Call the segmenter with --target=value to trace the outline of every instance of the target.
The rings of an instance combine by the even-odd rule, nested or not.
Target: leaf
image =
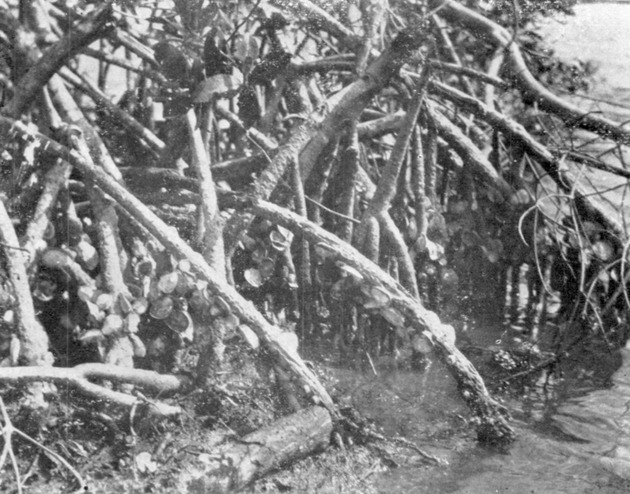
[[[183,296],[189,294],[195,287],[195,282],[196,280],[193,274],[181,272],[178,277],[178,282],[174,291],[179,295]]]
[[[444,285],[450,288],[456,288],[459,284],[459,278],[456,272],[452,268],[448,268],[443,271],[441,276],[443,285]]]
[[[178,264],[178,269],[183,273],[191,273],[191,264],[189,260],[187,259],[182,259]]]
[[[426,235],[427,234],[419,234],[414,244],[414,247],[417,252],[421,253],[425,252],[428,239]]]
[[[152,455],[148,452],[142,452],[135,456],[135,463],[138,470],[142,473],[153,473],[157,471],[157,463],[152,460]]]
[[[201,313],[205,308],[209,307],[210,303],[201,290],[196,289],[191,295],[188,301],[189,306],[193,311],[197,313]]]
[[[133,309],[133,307],[131,301],[129,300],[129,296],[122,293],[119,293],[117,297],[118,306],[122,314],[129,314]]]
[[[337,254],[333,248],[326,244],[322,243],[316,244],[314,249],[316,255],[320,260],[324,260]]]
[[[77,253],[78,258],[85,266],[90,271],[94,269],[98,266],[99,260],[98,253],[96,249],[89,242],[85,240],[81,240],[74,248]]]
[[[140,316],[136,313],[130,312],[125,319],[125,331],[130,334],[137,333],[141,320]]]
[[[244,35],[240,35],[236,38],[234,51],[233,54],[234,58],[242,62],[246,61],[247,59],[254,60],[258,58],[260,47],[260,42],[257,37],[246,34]]]
[[[221,315],[226,315],[230,313],[231,309],[227,302],[220,296],[219,297],[218,295],[214,297],[214,304],[217,308],[219,311]]]
[[[227,97],[234,96],[240,89],[243,83],[243,78],[242,74],[238,69],[234,68],[232,74],[219,74],[209,77],[198,84],[193,93],[192,99],[194,103],[210,103],[214,97],[222,96]]]
[[[143,296],[143,292],[142,288],[138,285],[134,283],[126,283],[127,287],[133,299],[141,298]]]
[[[149,303],[147,299],[143,297],[138,297],[133,301],[132,306],[133,311],[137,314],[140,315],[144,314],[147,310],[149,305]]]
[[[349,3],[347,13],[348,21],[350,25],[355,29],[360,28],[363,22],[363,14],[360,8],[356,5],[352,3]]]
[[[108,311],[112,307],[113,303],[113,296],[109,293],[100,292],[97,296],[94,302],[99,308],[104,311]]]
[[[172,310],[168,317],[164,321],[169,328],[170,329],[178,333],[183,333],[187,331],[193,325],[192,320],[190,316],[187,311],[177,310]]]
[[[257,242],[255,239],[250,236],[246,234],[242,234],[244,235],[240,238],[240,241],[244,249],[253,251],[256,248]]]
[[[91,302],[96,293],[96,291],[93,287],[89,287],[84,285],[85,286],[80,286],[77,291],[77,296],[78,294],[79,299],[85,302]]]
[[[330,288],[330,295],[332,299],[338,301],[344,299],[346,284],[343,278],[333,284]]]
[[[2,319],[5,324],[9,325],[13,325],[15,322],[15,313],[14,311],[9,309],[4,312]]]
[[[254,268],[250,268],[244,271],[244,277],[246,282],[252,287],[257,288],[262,285],[264,281],[262,276],[259,270]]]
[[[383,308],[380,312],[381,316],[382,316],[391,324],[396,327],[403,327],[405,320],[404,316],[402,315],[396,310],[390,307],[386,307],[388,308]]]
[[[242,324],[238,326],[239,332],[245,341],[251,348],[255,350],[259,348],[260,344],[259,338],[253,330],[249,326]]]
[[[174,303],[173,299],[169,296],[164,296],[153,302],[149,312],[152,317],[159,320],[164,319],[170,314],[173,309]]]
[[[462,243],[466,247],[474,247],[479,244],[479,237],[475,232],[468,230],[464,230],[462,233]]]
[[[43,302],[49,302],[54,299],[55,294],[57,289],[57,284],[53,281],[46,278],[40,278],[37,282],[34,290],[33,291],[33,296],[39,300]]]
[[[253,250],[251,255],[254,262],[257,263],[259,262],[267,256],[267,252],[265,248],[260,246],[259,246]]]
[[[584,236],[588,238],[593,238],[593,236],[601,232],[603,228],[596,223],[589,221],[584,221],[581,226],[584,233]]]
[[[463,214],[465,212],[469,209],[469,205],[468,201],[463,200],[457,201],[458,200],[453,200],[448,202],[448,212],[455,215]]]
[[[151,276],[155,267],[155,263],[152,259],[148,258],[140,261],[136,264],[134,271],[135,271],[135,275],[139,277],[144,276]]]
[[[105,336],[100,329],[91,329],[86,331],[79,337],[79,341],[85,344],[90,343],[101,341],[105,340]]]
[[[55,236],[56,232],[55,227],[51,222],[48,222],[44,232],[43,234],[43,238],[48,241],[52,240]]]
[[[360,281],[363,280],[363,275],[359,271],[352,267],[346,264],[341,262],[336,262],[337,266],[341,269],[343,276],[348,276],[352,278],[356,281]]]
[[[427,238],[426,244],[426,248],[428,256],[431,261],[436,261],[444,256],[444,247],[441,245],[434,242]]]
[[[270,258],[264,258],[260,263],[258,269],[263,280],[267,280],[273,275],[275,268],[275,261]]]
[[[90,316],[94,321],[99,322],[103,320],[105,316],[105,312],[104,312],[94,303],[89,301],[85,301]]]
[[[384,290],[379,287],[375,286],[369,289],[368,296],[369,297],[368,301],[364,304],[364,308],[368,309],[379,308],[385,306],[391,299],[388,293]]]
[[[101,330],[104,335],[108,336],[119,332],[122,330],[124,322],[121,316],[117,314],[110,314],[105,317],[102,329]]]
[[[66,442],[66,446],[77,456],[81,456],[83,458],[87,458],[90,456],[83,446],[83,445],[71,439],[70,439]]]
[[[147,352],[146,347],[140,338],[135,334],[130,334],[128,336],[133,348],[134,356],[140,358],[144,358]]]
[[[157,300],[162,297],[162,293],[160,291],[158,287],[158,281],[147,277],[143,280],[145,281],[143,288],[143,292],[145,296],[149,301],[149,302],[153,302]]]
[[[88,458],[89,454],[83,446],[79,443],[73,440],[68,440],[66,443],[67,447],[76,455],[84,458]]]
[[[167,273],[160,277],[158,284],[158,289],[161,293],[168,294],[173,292],[177,286],[179,279],[179,275],[176,271],[172,271],[174,272]]]
[[[490,263],[497,263],[501,259],[501,255],[504,249],[503,244],[499,239],[487,239],[485,243],[481,248]]]
[[[412,344],[411,342],[412,347],[415,351],[424,355],[430,354],[433,351],[433,347],[429,339],[423,334],[419,335],[415,335],[412,339]]]
[[[288,247],[289,243],[288,239],[279,232],[274,230],[272,230],[269,235],[272,247],[279,252],[283,252]]]
[[[521,188],[516,191],[510,198],[509,202],[513,205],[526,205],[530,204],[531,200],[530,195],[526,189]]]
[[[232,314],[230,314],[224,318],[223,321],[225,328],[229,331],[233,331],[238,327],[239,323],[239,319],[236,315]]]
[[[598,240],[592,244],[592,249],[594,253],[600,260],[605,262],[609,261],[613,258],[614,254],[614,249],[612,245],[608,242],[603,240]]]

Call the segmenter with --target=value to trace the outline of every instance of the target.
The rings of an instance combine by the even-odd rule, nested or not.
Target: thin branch
[[[89,179],[94,180],[101,189],[117,201],[118,205],[150,232],[170,251],[178,257],[188,259],[194,272],[201,278],[208,282],[208,288],[213,294],[221,296],[232,309],[235,315],[254,330],[269,352],[284,369],[288,370],[301,385],[305,385],[314,398],[327,408],[335,418],[338,414],[330,396],[317,378],[293,349],[287,347],[279,329],[269,324],[261,314],[231,286],[220,281],[220,277],[204,260],[200,254],[196,252],[185,242],[181,239],[174,229],[168,226],[108,174],[99,168],[95,167],[75,152],[39,133],[32,133],[20,122],[0,116],[0,135],[4,135],[12,129],[21,134],[33,135],[42,145],[41,149],[50,155],[66,159]]]
[[[559,117],[567,124],[577,126],[622,143],[630,143],[630,131],[625,129],[619,123],[593,113],[586,113],[577,107],[563,100],[544,87],[532,74],[529,70],[518,45],[512,42],[512,35],[505,29],[483,15],[479,14],[459,3],[452,0],[431,0],[430,5],[434,6],[438,4],[442,5],[441,16],[448,20],[462,25],[466,28],[475,36],[490,42],[506,51],[509,69],[515,84],[527,98],[537,103],[538,107]]]
[[[102,35],[105,27],[112,18],[111,4],[109,2],[105,5],[98,8],[87,18],[71,28],[68,35],[43,53],[37,62],[18,82],[15,86],[16,92],[13,98],[5,107],[4,113],[11,116],[16,117],[23,113],[35,100],[40,90],[67,60],[71,58],[84,47],[88,45]]]
[[[115,43],[123,46],[133,53],[153,66],[157,68],[159,65],[155,59],[152,49],[143,44],[134,37],[121,29],[116,29],[110,36],[111,40]]]
[[[440,35],[441,40],[453,63],[457,66],[464,67],[459,56],[447,31],[447,27],[443,20],[435,13],[431,18],[435,25]],[[466,77],[462,71],[459,78],[461,83],[465,89],[467,93],[474,96],[475,92],[470,80]]]
[[[501,89],[508,89],[509,85],[507,82],[497,77],[492,73],[487,74],[476,70],[452,63],[448,63],[435,60],[429,60],[428,62],[432,68],[455,74],[464,76],[475,79],[490,85],[495,86]]]
[[[561,190],[568,191],[575,187],[576,195],[581,197],[582,205],[620,238],[624,238],[624,228],[620,223],[600,201],[590,200],[588,196],[593,193],[591,189],[576,181],[574,177],[570,174],[567,166],[562,166],[563,158],[555,156],[552,152],[539,142],[521,125],[495,110],[488,107],[475,98],[469,96],[455,89],[437,82],[432,82],[431,87],[436,93],[452,101],[474,114],[480,119],[485,121],[502,132],[506,138],[523,146],[527,151],[529,155],[533,157],[554,180]],[[594,163],[589,159],[589,164]],[[613,170],[605,170],[615,173]]]
[[[127,383],[146,388],[157,393],[180,391],[186,381],[173,376],[159,374],[153,371],[120,367],[116,365],[98,364],[83,364],[72,368],[54,367],[9,367],[0,369],[0,382],[14,385],[38,382],[48,382],[73,387],[83,394],[96,399],[107,401],[119,406],[130,408],[138,403],[139,398],[92,383],[89,379],[102,379],[119,383]],[[179,406],[150,402],[154,405],[150,408],[153,413],[160,416],[169,417],[180,415],[182,411]]]
[[[491,184],[501,195],[506,200],[511,196],[512,192],[511,188],[492,166],[491,164],[483,154],[458,127],[453,124],[450,120],[437,110],[437,105],[432,102],[427,101],[425,106],[427,114],[435,125],[438,132],[441,136],[460,156],[471,168],[471,172],[485,183]]]
[[[107,96],[103,93],[86,78],[79,74],[73,74],[68,71],[62,71],[60,75],[67,80],[75,87],[89,96],[96,104],[109,113],[115,122],[119,123],[126,129],[136,135],[141,141],[146,142],[151,150],[159,155],[165,148],[165,143],[152,132],[125,111],[111,102]]]
[[[137,67],[128,61],[128,60],[112,56],[108,54],[92,48],[86,47],[82,49],[82,53],[96,59],[109,64],[118,66],[125,69],[147,77],[156,81],[164,85],[169,85],[170,83],[166,78],[166,77],[156,70],[141,68],[143,67]]]
[[[514,432],[506,422],[507,410],[491,398],[481,378],[470,362],[463,356],[446,335],[444,327],[435,313],[425,310],[417,299],[410,297],[407,291],[377,265],[362,255],[347,243],[342,241],[338,237],[298,215],[278,206],[259,199],[243,197],[241,206],[251,208],[255,214],[285,227],[300,235],[326,252],[327,258],[341,261],[359,271],[364,278],[359,282],[365,289],[373,285],[386,290],[391,298],[390,303],[405,316],[405,327],[421,332],[426,331],[433,335],[432,340],[442,360],[449,369],[457,381],[464,399],[481,422],[478,429],[480,440],[484,438],[489,441],[510,442],[514,439]]]

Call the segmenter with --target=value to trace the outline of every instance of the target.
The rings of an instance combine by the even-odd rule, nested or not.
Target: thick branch
[[[240,320],[252,328],[274,358],[285,369],[302,385],[307,387],[320,402],[335,416],[337,415],[333,402],[325,389],[295,351],[287,346],[281,336],[281,331],[268,323],[249,301],[245,300],[233,287],[220,281],[218,274],[208,266],[200,254],[196,252],[178,236],[176,231],[169,227],[123,187],[102,170],[90,164],[74,151],[70,151],[65,147],[39,133],[35,133],[34,137],[42,143],[42,149],[49,154],[66,159],[89,179],[93,180],[106,193],[116,200],[119,206],[124,209],[163,244],[166,248],[178,257],[188,259],[194,272],[201,278],[208,282],[208,289],[214,294],[221,296]],[[32,135],[22,123],[0,116],[0,126],[4,136],[11,128],[21,133]]]
[[[403,161],[406,156],[410,137],[416,124],[424,96],[425,90],[429,75],[429,68],[425,66],[421,78],[418,82],[408,109],[399,130],[397,138],[389,160],[381,176],[373,197],[369,204],[363,220],[357,234],[359,244],[363,243],[368,227],[368,220],[370,216],[377,218],[383,232],[387,232],[394,248],[401,268],[401,277],[404,287],[417,299],[419,295],[414,268],[401,235],[388,214],[383,214],[388,211],[398,186],[398,179]]]
[[[254,186],[252,193],[257,196],[265,199],[269,197],[288,168],[289,165],[310,138],[313,131],[313,123],[307,122],[296,128],[287,142],[279,150],[267,168],[261,173]],[[240,234],[244,232],[251,222],[253,218],[249,215],[243,212],[237,212],[225,223],[225,243],[226,251],[229,252],[234,248]]]
[[[337,138],[342,131],[346,121],[358,118],[373,96],[381,90],[400,68],[405,60],[419,47],[421,41],[403,32],[398,35],[377,59],[373,61],[365,71],[365,75],[329,98],[325,104],[329,111],[320,126],[318,131],[309,142],[300,155],[300,164],[303,175],[303,180],[306,180],[326,145],[332,140]]]
[[[186,118],[192,156],[192,161],[198,180],[204,226],[203,235],[203,256],[208,263],[217,273],[223,282],[225,279],[225,259],[223,239],[223,223],[218,206],[215,186],[212,176],[209,158],[202,140],[201,132],[198,128],[194,110],[187,111]]]
[[[29,223],[23,238],[23,248],[28,254],[27,267],[31,265],[35,260],[39,252],[47,246],[43,239],[45,231],[49,226],[60,189],[66,186],[72,169],[66,161],[59,161],[44,175],[44,186],[36,207],[33,217]]]
[[[86,396],[110,402],[119,406],[130,407],[150,402],[152,412],[162,416],[178,416],[181,412],[181,407],[140,400],[133,396],[92,383],[89,379],[102,379],[118,383],[126,383],[141,387],[158,394],[171,393],[182,389],[186,382],[174,376],[159,374],[153,371],[125,368],[120,366],[100,364],[83,364],[72,368],[48,367],[13,367],[0,369],[0,382],[7,384],[19,384],[35,382],[50,382],[73,387]]]
[[[86,78],[79,75],[61,72],[62,77],[67,78],[71,83],[75,87],[86,94],[99,106],[106,111],[112,117],[114,121],[120,124],[129,131],[136,135],[138,138],[147,143],[151,150],[158,154],[165,148],[164,142],[148,129],[128,113],[111,102],[107,96],[103,93]]]
[[[568,125],[574,125],[626,144],[630,144],[630,131],[623,129],[622,125],[597,114],[584,112],[580,109],[558,97],[539,83],[527,67],[521,51],[511,35],[507,30],[485,17],[452,0],[431,0],[431,7],[440,7],[440,15],[451,22],[462,24],[475,36],[488,41],[506,50],[508,66],[514,82],[527,98],[537,103],[540,108],[556,115],[563,119]]]
[[[332,430],[332,420],[327,411],[320,407],[312,407],[284,417],[271,424],[232,443],[228,443],[213,453],[209,462],[205,463],[201,469],[189,466],[181,472],[177,485],[177,492],[188,494],[204,492],[217,494],[239,492],[254,480],[289,463],[326,447],[329,443]]]
[[[432,87],[436,93],[450,100],[473,114],[478,118],[485,121],[495,128],[499,130],[510,140],[518,143],[549,173],[561,190],[581,196],[583,200],[582,204],[600,221],[621,238],[625,237],[623,225],[616,220],[617,216],[610,213],[601,202],[597,200],[597,196],[592,196],[592,189],[583,185],[578,179],[577,183],[568,172],[567,167],[562,167],[559,159],[548,149],[527,132],[523,126],[497,111],[486,106],[482,102],[455,89],[437,82],[433,82]],[[624,175],[622,170],[608,168],[604,171]]]
[[[376,191],[373,198],[368,207],[369,214],[377,215],[384,211],[388,210],[396,193],[398,182],[398,178],[403,161],[407,153],[410,138],[417,121],[421,106],[424,98],[425,88],[428,81],[429,71],[425,68],[423,71],[423,75],[418,82],[410,103],[400,127],[395,144],[388,162],[379,180]]]
[[[21,355],[28,365],[52,365],[53,357],[48,348],[48,336],[41,324],[36,317],[26,271],[23,252],[19,245],[11,220],[2,201],[0,201],[0,239],[4,252],[9,278],[13,286],[13,292],[16,299],[17,326],[18,334],[21,344]]]
[[[48,85],[52,99],[63,120],[80,128],[83,134],[89,148],[89,152],[93,160],[113,177],[118,180],[122,180],[122,176],[115,163],[112,157],[100,136],[86,118],[59,76],[55,75],[50,80]]]
[[[491,164],[482,153],[459,128],[455,125],[437,109],[434,103],[427,101],[426,107],[427,113],[436,127],[438,132],[464,161],[471,166],[471,171],[484,182],[495,188],[501,194],[504,199],[508,199],[512,193],[511,188],[492,166]]]
[[[275,205],[262,200],[245,198],[243,206],[251,207],[255,214],[281,225],[304,237],[312,243],[320,246],[335,259],[347,264],[360,272],[364,279],[360,282],[365,286],[376,286],[386,290],[390,296],[392,306],[403,314],[406,320],[405,327],[421,332],[426,331],[431,335],[433,343],[439,355],[458,383],[462,397],[480,420],[478,427],[478,436],[480,441],[489,442],[508,443],[514,440],[514,432],[507,423],[508,411],[501,405],[492,399],[476,369],[456,347],[436,314],[425,309],[415,300],[392,278],[374,263],[334,235],[302,217]]]

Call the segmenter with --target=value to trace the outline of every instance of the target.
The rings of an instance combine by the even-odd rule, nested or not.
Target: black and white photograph
[[[630,487],[630,0],[0,0],[0,492],[10,494],[215,494],[220,493],[377,494],[627,494]]]

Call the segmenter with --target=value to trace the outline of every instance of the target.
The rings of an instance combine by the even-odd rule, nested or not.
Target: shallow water
[[[519,396],[506,399],[506,404],[511,411],[518,439],[507,453],[480,448],[464,418],[469,416],[447,372],[436,362],[423,374],[406,371],[385,371],[370,377],[342,370],[338,375],[352,404],[370,417],[388,433],[398,433],[415,442],[426,451],[448,461],[449,466],[437,468],[417,463],[402,466],[374,479],[379,491],[385,493],[401,492],[470,494],[501,493],[527,494],[630,493],[630,346],[618,352],[586,348],[572,356],[573,361],[564,362],[563,374],[550,382],[545,382],[543,378]],[[595,62],[599,68],[592,91],[582,97],[574,97],[573,101],[588,111],[600,111],[618,121],[630,121],[630,3],[600,3],[577,5],[576,16],[562,19],[545,19],[542,23],[542,32],[562,58]],[[473,344],[486,348],[498,339],[509,340],[510,332],[503,323],[478,319],[468,331]]]
[[[540,33],[554,49],[558,56],[568,61],[578,59],[593,62],[598,67],[594,86],[587,96],[596,100],[574,97],[574,101],[584,108],[593,111],[602,111],[610,117],[622,122],[630,120],[630,2],[609,3],[607,2],[578,4],[575,8],[575,16],[563,16],[543,19],[540,24]],[[605,100],[613,104],[608,104],[597,100]]]
[[[447,461],[449,465],[441,467],[427,466],[410,452],[403,452],[396,459],[401,466],[372,479],[379,491],[385,493],[459,493],[463,494],[502,493],[603,493],[618,494],[630,492],[630,448],[630,358],[622,365],[622,353],[630,355],[630,348],[621,352],[584,350],[571,356],[575,361],[566,363],[562,376],[547,382],[542,378],[519,396],[506,399],[505,403],[511,411],[518,439],[507,453],[478,447],[473,429],[466,421],[470,411],[459,398],[453,379],[439,362],[435,361],[423,372],[396,370],[375,363],[378,376],[346,369],[333,369],[333,374],[339,381],[343,402],[354,407],[380,427],[387,436],[399,435],[412,441],[428,453]],[[495,341],[498,336],[509,337],[501,324],[483,324],[470,330],[482,341]]]

